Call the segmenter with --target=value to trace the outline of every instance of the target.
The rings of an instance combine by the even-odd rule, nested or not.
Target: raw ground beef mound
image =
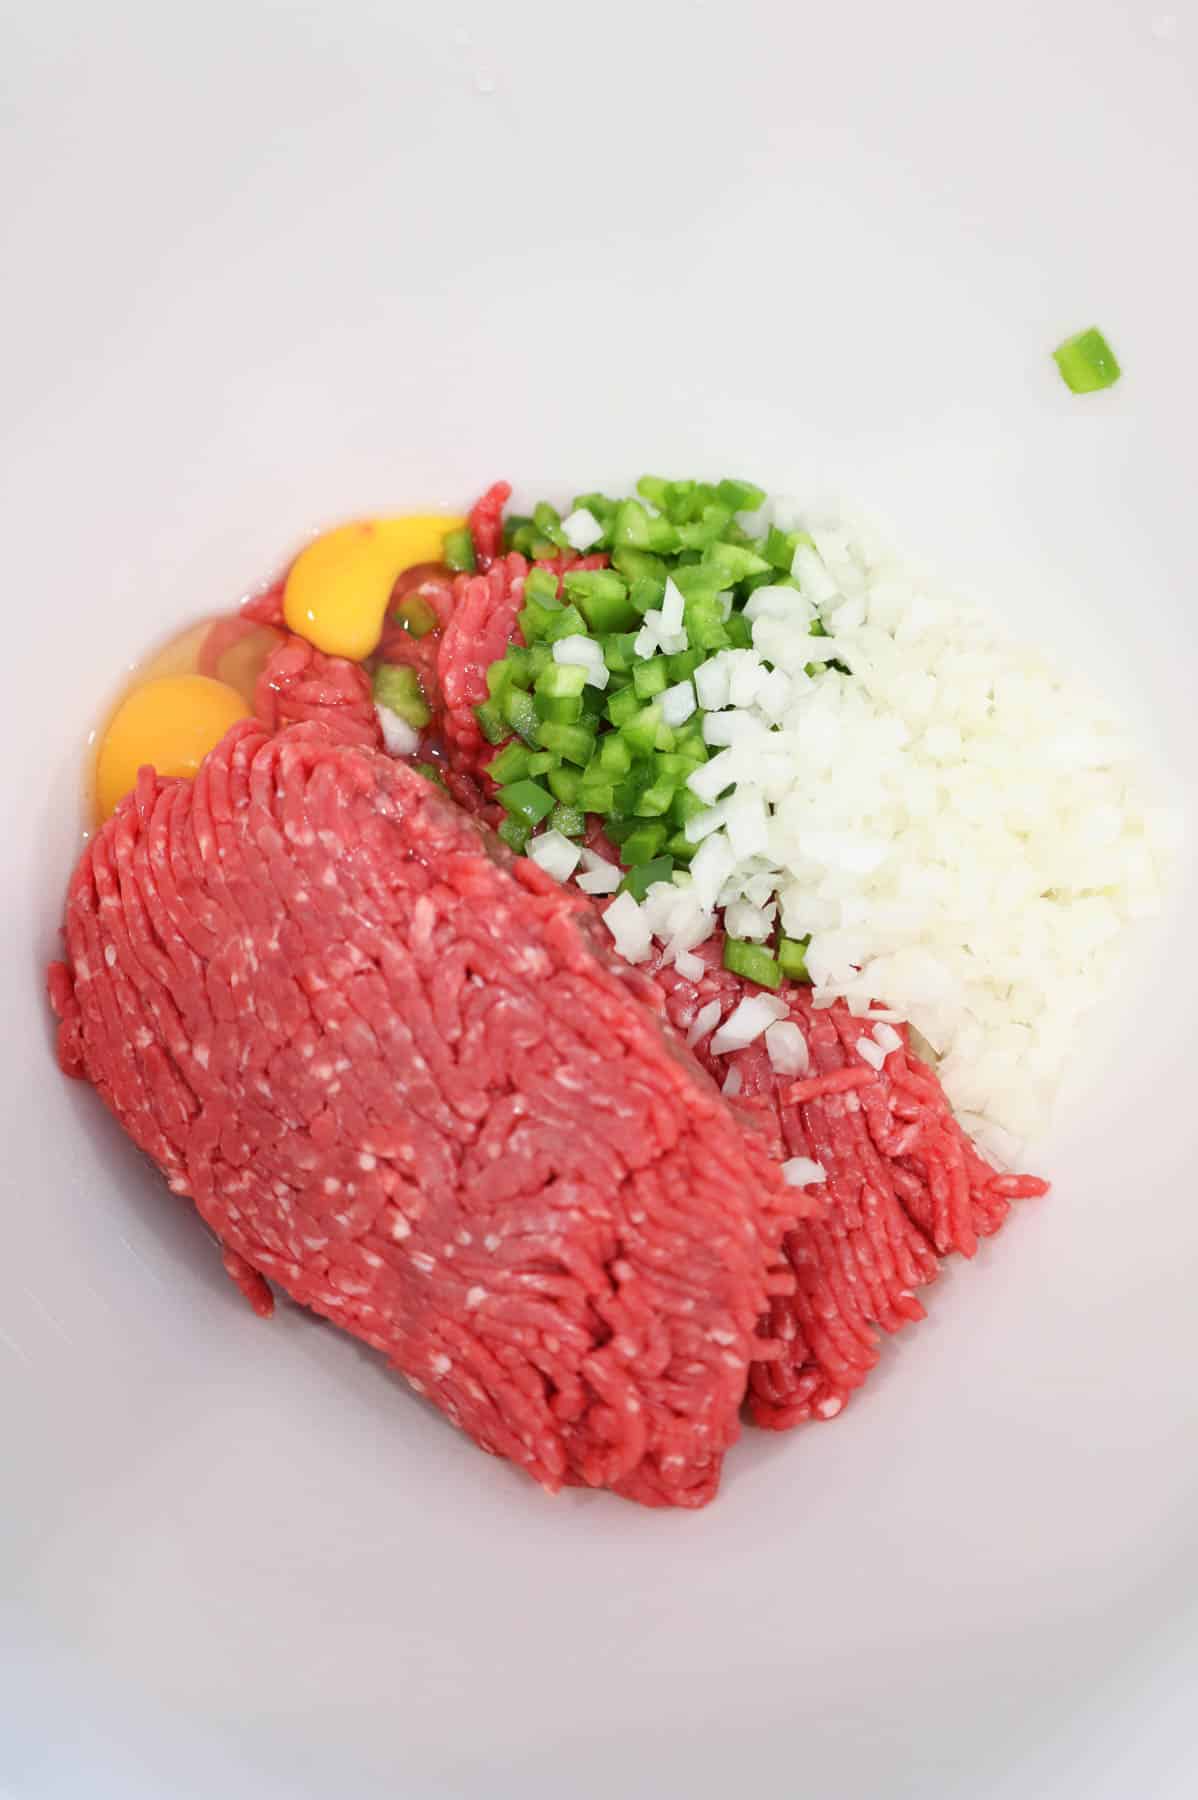
[[[230,1272],[261,1312],[270,1311],[269,1281],[376,1348],[482,1447],[516,1462],[552,1491],[565,1483],[606,1486],[646,1504],[700,1506],[714,1494],[754,1359],[779,1353],[757,1330],[760,1317],[794,1280],[777,1266],[780,1238],[804,1203],[662,1020],[654,987],[612,956],[590,908],[506,850],[405,765],[305,724],[269,736],[251,722],[234,728],[191,781],[159,780],[149,770],[86,849],[71,880],[65,921],[66,959],[50,972],[63,1068],[92,1082],[126,1130],[219,1236]]]
[[[822,1165],[828,1180],[809,1189],[821,1212],[797,1223],[785,1245],[796,1280],[794,1292],[774,1297],[760,1329],[780,1347],[781,1355],[755,1366],[750,1380],[750,1414],[758,1425],[780,1430],[810,1418],[834,1418],[878,1361],[877,1326],[891,1333],[926,1316],[914,1290],[936,1279],[942,1257],[956,1251],[972,1257],[979,1238],[998,1231],[1013,1199],[1043,1193],[1047,1184],[1031,1177],[1000,1174],[983,1159],[955,1119],[935,1074],[909,1050],[905,1028],[879,1071],[855,1047],[872,1026],[840,1004],[817,1009],[809,987],[786,981],[779,993],[807,1042],[810,1068],[801,1078],[776,1073],[762,1037],[738,1052],[713,1057],[709,1048],[718,1020],[694,1040],[694,1052],[721,1084],[733,1069],[740,1083],[736,1104],[764,1131],[779,1162],[801,1155]],[[722,945],[714,939],[697,952],[707,967],[701,981],[686,981],[671,967],[656,971],[671,1022],[685,1035],[704,1006],[717,999],[724,1019],[752,987],[722,967]]]

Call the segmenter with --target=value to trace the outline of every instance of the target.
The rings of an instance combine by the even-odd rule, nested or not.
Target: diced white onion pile
[[[1146,800],[1146,785],[1120,721],[1084,684],[1060,673],[1033,645],[1004,638],[987,616],[922,588],[872,545],[779,507],[779,524],[808,530],[818,548],[800,547],[793,567],[802,589],[760,587],[748,602],[754,649],[717,652],[694,673],[693,692],[713,754],[689,785],[709,805],[686,829],[697,849],[688,874],[651,889],[643,906],[623,894],[606,916],[619,949],[637,961],[649,957],[653,937],[684,973],[698,973],[693,952],[714,930],[722,906],[729,934],[764,943],[776,927],[810,941],[806,960],[819,1006],[841,997],[864,1019],[873,1000],[916,1027],[936,1055],[948,1096],[984,1141],[988,1124],[1020,1139],[1042,1126],[1083,1015],[1107,989],[1126,924],[1155,910],[1178,830],[1171,814]],[[647,615],[643,655],[671,646],[676,611],[669,589],[660,614]],[[770,998],[744,1000],[716,1034],[743,1035]],[[865,1060],[881,1064],[897,1037],[886,1023],[862,1039]],[[800,1055],[791,1040],[768,1039],[783,1063]],[[784,1032],[782,1020],[763,1016],[757,1031]]]

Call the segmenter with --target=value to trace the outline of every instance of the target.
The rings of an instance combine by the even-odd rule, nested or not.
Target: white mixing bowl
[[[456,1436],[355,1345],[290,1309],[261,1324],[226,1281],[207,1233],[126,1145],[91,1093],[57,1075],[42,985],[77,835],[86,733],[132,659],[180,621],[235,600],[316,524],[379,506],[458,505],[496,476],[566,489],[662,471],[741,473],[779,488],[846,492],[889,515],[900,540],[1120,689],[1150,743],[1183,784],[1195,774],[1193,535],[1198,18],[1100,0],[1016,0],[986,12],[951,1],[560,7],[528,4],[19,4],[0,6],[4,552],[5,1147],[1,1353],[0,1788],[22,1800],[292,1795],[635,1796],[1164,1796],[1192,1792],[1198,1494],[1193,889],[1189,884],[1096,1029],[1090,1089],[1034,1158],[1056,1187],[932,1294],[930,1322],[887,1344],[879,1373],[837,1424],[745,1440],[715,1506],[691,1518],[574,1492],[554,1501]],[[1059,338],[1092,322],[1109,332],[1127,372],[1112,393],[1070,397],[1048,357]]]

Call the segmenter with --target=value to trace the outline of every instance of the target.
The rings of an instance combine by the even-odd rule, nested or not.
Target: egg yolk
[[[297,556],[284,586],[284,616],[289,629],[325,653],[361,662],[378,646],[390,594],[399,575],[417,564],[442,560],[445,534],[466,525],[463,517],[445,515],[410,515],[358,522],[336,528],[315,539]]]
[[[115,712],[102,737],[96,765],[96,799],[101,819],[109,817],[120,800],[134,788],[139,769],[148,763],[162,776],[193,776],[206,753],[218,743],[233,723],[252,715],[244,696],[225,683],[199,674],[166,676],[145,682],[131,691]]]

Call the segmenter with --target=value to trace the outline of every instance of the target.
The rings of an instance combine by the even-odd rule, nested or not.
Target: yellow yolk
[[[109,817],[122,797],[133,789],[140,767],[150,763],[161,776],[193,776],[206,753],[219,742],[233,723],[252,715],[243,695],[223,682],[194,674],[160,677],[132,689],[115,713],[102,737],[96,767],[97,808],[101,819]]]
[[[300,553],[288,574],[284,589],[284,616],[289,629],[326,653],[361,662],[378,646],[388,602],[397,577],[409,567],[442,560],[445,534],[466,525],[463,517],[445,515],[410,515],[359,522],[336,528],[318,537]]]

